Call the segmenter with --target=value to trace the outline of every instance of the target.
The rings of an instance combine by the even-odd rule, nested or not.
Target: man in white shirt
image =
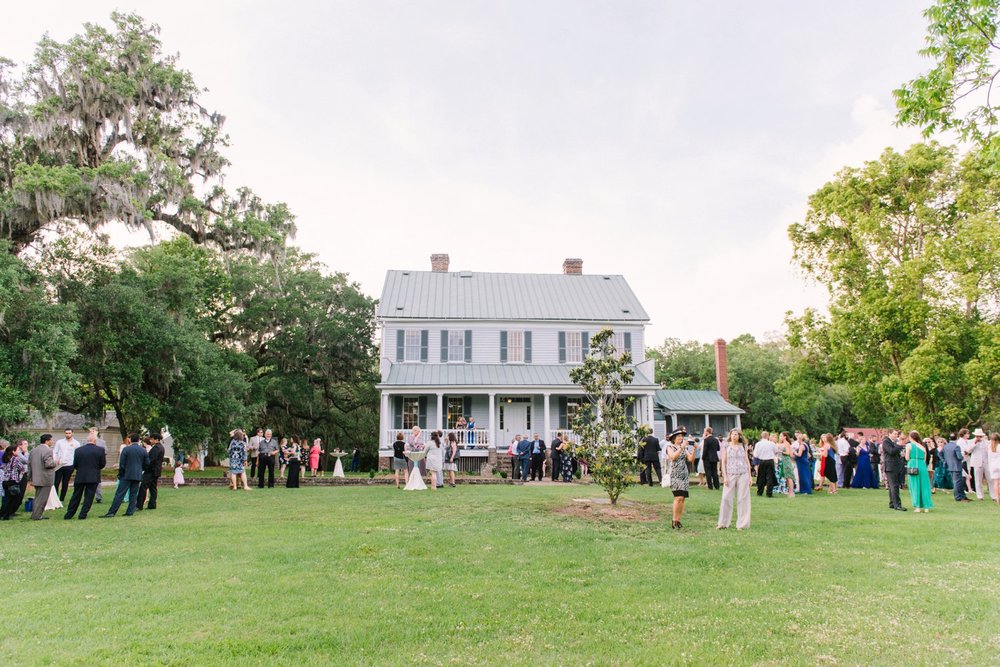
[[[257,428],[255,435],[250,437],[247,449],[247,456],[251,464],[251,468],[249,478],[254,478],[257,474],[257,470],[259,451],[259,444],[263,437],[264,432],[262,428]]]
[[[836,442],[837,455],[835,460],[835,464],[838,482],[837,481],[838,488],[845,488],[845,468],[844,464],[850,452],[850,444],[844,432],[842,432]],[[846,485],[849,487],[849,483]]]
[[[65,501],[65,497],[67,492],[70,479],[74,469],[73,464],[75,451],[82,445],[74,438],[72,429],[65,429],[63,438],[57,441],[53,449],[53,456],[59,466],[56,470],[53,491],[57,493],[61,501]]]
[[[769,432],[761,432],[761,440],[754,446],[753,455],[758,461],[757,474],[757,496],[763,495],[766,488],[766,494],[769,498],[773,496],[773,488],[777,483],[775,475],[775,460],[777,452],[776,445],[769,438]]]
[[[990,475],[987,464],[987,445],[985,433],[981,428],[977,428],[973,434],[973,440],[965,439],[964,446],[960,440],[959,444],[967,458],[971,480],[978,500],[984,500],[983,490],[985,486],[994,500]]]

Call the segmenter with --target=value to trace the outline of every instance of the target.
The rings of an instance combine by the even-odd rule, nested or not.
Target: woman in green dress
[[[780,459],[778,468],[778,477],[785,480],[786,488],[786,493],[789,498],[795,498],[795,487],[796,467],[792,455],[793,453],[791,440],[788,432],[782,432],[779,437],[778,446],[777,448],[780,453]]]
[[[908,485],[913,506],[915,512],[928,512],[933,507],[927,463],[927,451],[921,440],[919,433],[912,430],[909,434],[910,441],[904,453],[908,472],[915,470],[916,474],[908,474]]]

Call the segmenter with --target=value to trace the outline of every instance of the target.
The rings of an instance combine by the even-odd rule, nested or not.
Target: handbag
[[[919,468],[915,466],[907,466],[905,470],[906,475],[911,476],[916,476],[920,474]],[[910,454],[912,457],[912,446],[910,450]]]

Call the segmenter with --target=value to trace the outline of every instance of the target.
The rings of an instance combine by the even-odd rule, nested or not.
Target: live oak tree
[[[633,399],[622,396],[622,390],[634,379],[631,352],[619,352],[613,344],[613,331],[606,327],[590,340],[590,353],[580,366],[569,371],[571,379],[583,389],[585,400],[573,423],[573,430],[580,440],[570,448],[573,454],[587,461],[590,475],[608,494],[611,504],[616,504],[621,493],[635,483],[638,470],[636,455],[640,432],[635,421],[627,416],[627,407]]]
[[[163,53],[158,26],[148,24],[135,14],[113,13],[111,29],[87,23],[82,33],[63,43],[46,36],[40,40],[33,60],[19,72],[10,60],[0,59],[0,237],[9,240],[8,250],[18,253],[37,240],[42,232],[82,226],[96,231],[113,220],[152,232],[158,223],[202,243],[210,243],[223,250],[248,249],[266,254],[281,246],[294,229],[293,217],[284,203],[268,204],[246,187],[227,191],[222,182],[228,162],[221,151],[229,142],[222,130],[224,117],[203,107],[198,101],[201,91],[190,73],[178,66],[177,57]]]

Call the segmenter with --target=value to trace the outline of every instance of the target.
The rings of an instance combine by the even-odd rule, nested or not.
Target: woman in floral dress
[[[676,430],[669,435],[666,456],[669,463],[671,491],[674,497],[672,520],[672,529],[682,529],[681,519],[683,514],[685,501],[689,494],[689,475],[688,464],[694,462],[694,449],[686,445],[686,430]]]
[[[247,480],[245,469],[247,458],[247,449],[246,436],[242,430],[237,429],[234,433],[228,448],[229,467],[230,479],[230,488],[235,491],[238,487],[238,481],[242,480],[244,490],[250,490]]]

